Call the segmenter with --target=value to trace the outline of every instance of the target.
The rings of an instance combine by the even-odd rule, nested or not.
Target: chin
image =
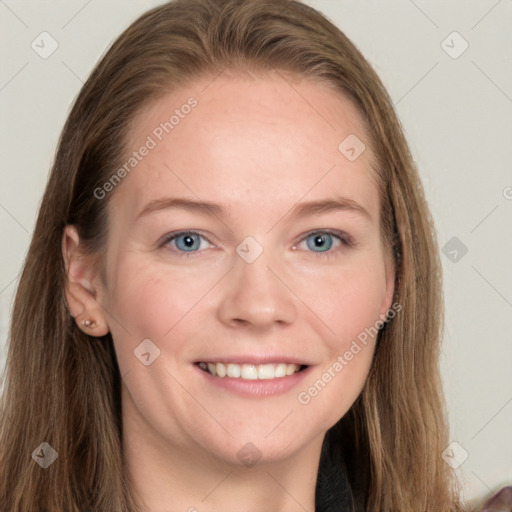
[[[208,450],[214,457],[221,460],[234,468],[251,468],[259,465],[277,463],[285,460],[291,457],[300,451],[302,447],[297,441],[297,437],[288,433],[279,433],[274,432],[269,435],[275,425],[265,430],[264,434],[255,434],[254,430],[236,433],[230,430],[233,437],[227,435],[218,440],[212,440],[203,445],[204,449]]]

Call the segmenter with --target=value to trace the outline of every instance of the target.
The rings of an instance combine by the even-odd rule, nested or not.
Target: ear
[[[396,267],[394,258],[391,254],[386,254],[385,259],[385,294],[382,303],[380,312],[381,318],[387,318],[388,312],[391,308],[393,300],[395,288],[395,271]]]
[[[64,229],[62,239],[62,252],[66,271],[65,294],[67,305],[79,328],[90,336],[100,337],[106,335],[109,331],[107,320],[104,310],[97,300],[97,289],[96,278],[97,270],[93,255],[85,254],[80,246],[79,234],[75,226],[67,225]]]

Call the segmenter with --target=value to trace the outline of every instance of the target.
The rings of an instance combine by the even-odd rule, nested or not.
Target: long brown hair
[[[137,509],[128,486],[123,463],[120,391],[121,379],[110,333],[101,338],[90,338],[79,329],[67,310],[64,293],[66,273],[60,246],[65,225],[75,224],[90,252],[100,255],[105,242],[108,199],[98,200],[94,193],[121,165],[132,119],[151,101],[200,76],[217,74],[229,67],[250,70],[280,70],[326,83],[353,101],[367,125],[380,190],[382,231],[396,261],[395,303],[402,305],[400,313],[380,330],[375,357],[364,389],[349,411],[330,432],[341,448],[355,500],[370,512],[397,511],[461,511],[458,484],[441,455],[448,442],[447,421],[438,361],[443,317],[441,270],[435,233],[421,183],[391,101],[376,73],[347,37],[315,9],[291,0],[176,0],[146,12],[125,31],[102,58],[79,93],[62,133],[15,298],[8,344],[0,434],[0,510],[14,512],[45,510],[53,512],[133,512]],[[46,441],[59,456],[46,470],[35,463],[33,453]]]

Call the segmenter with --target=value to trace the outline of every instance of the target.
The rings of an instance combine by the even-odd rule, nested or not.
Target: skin
[[[325,432],[345,414],[361,392],[368,375],[375,346],[375,337],[305,406],[296,397],[324,374],[365,328],[372,326],[391,308],[394,286],[393,262],[383,244],[379,224],[380,208],[367,133],[362,118],[349,100],[321,84],[292,78],[280,72],[248,76],[224,73],[212,81],[212,77],[176,90],[149,106],[135,119],[128,147],[137,150],[160,123],[194,95],[199,104],[148,154],[111,194],[108,241],[104,255],[105,283],[101,278],[93,258],[82,253],[77,231],[69,225],[63,234],[63,252],[68,275],[66,294],[68,305],[79,326],[94,337],[111,331],[122,377],[123,446],[133,488],[148,511],[258,511],[262,509],[286,512],[314,510],[314,494],[321,447]],[[193,363],[218,356],[277,353],[300,357],[311,365],[309,378],[285,394],[267,397],[242,397],[207,383]],[[226,205],[226,216],[209,216],[178,209],[165,209],[136,218],[150,200],[176,196],[212,201]],[[337,195],[354,200],[367,210],[368,216],[350,209],[295,218],[290,211],[298,203],[329,198]],[[201,234],[192,257],[186,257],[183,239],[158,246],[163,235],[189,229]],[[333,235],[330,250],[315,249],[314,236],[326,228],[347,233],[357,245],[346,247]],[[349,134],[356,134],[367,148],[355,161],[349,161],[337,148]],[[249,265],[235,250],[250,235],[262,246],[263,253]],[[143,339],[150,339],[161,354],[147,367],[133,353]],[[249,468],[236,454],[250,441],[261,455],[257,464]],[[94,319],[98,326],[88,329],[80,325],[83,319]]]

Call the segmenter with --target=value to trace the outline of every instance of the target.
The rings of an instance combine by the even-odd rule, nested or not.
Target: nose
[[[249,263],[239,256],[235,255],[233,268],[224,279],[220,304],[218,308],[219,321],[230,327],[244,326],[256,329],[264,329],[271,328],[277,325],[285,325],[293,323],[297,313],[297,299],[291,290],[290,283],[286,282],[291,280],[284,271],[282,265],[269,257],[270,251],[265,250],[254,262]]]

